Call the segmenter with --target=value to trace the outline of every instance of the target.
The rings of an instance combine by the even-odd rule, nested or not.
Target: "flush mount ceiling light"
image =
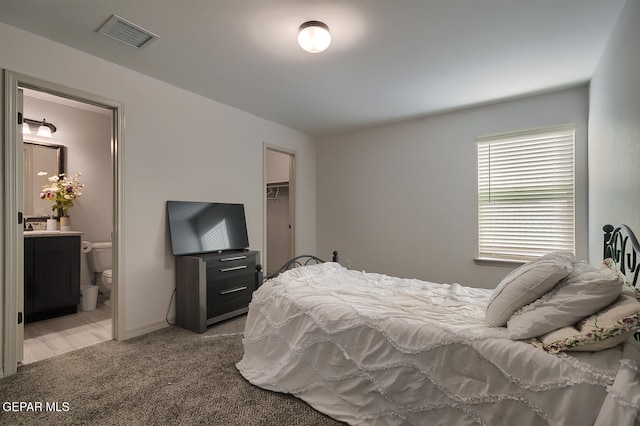
[[[327,49],[331,42],[331,37],[328,26],[322,22],[318,21],[308,21],[299,26],[298,43],[305,51],[312,53],[318,53]]]
[[[30,126],[39,126],[37,132],[37,136],[52,138],[52,134],[56,132],[57,128],[51,123],[47,123],[44,118],[40,121],[24,118],[23,121],[22,134],[32,134]]]

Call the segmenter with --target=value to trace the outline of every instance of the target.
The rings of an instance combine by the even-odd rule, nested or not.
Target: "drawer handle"
[[[245,286],[241,287],[222,291],[220,291],[219,295],[224,295],[240,291],[245,290],[248,288]]]
[[[223,262],[239,260],[245,259],[248,257],[246,256],[239,256],[235,257],[223,258],[219,259],[219,261]]]
[[[222,272],[227,272],[239,270],[244,269],[248,266],[246,265],[242,265],[240,266],[225,268],[223,268],[218,271]]]

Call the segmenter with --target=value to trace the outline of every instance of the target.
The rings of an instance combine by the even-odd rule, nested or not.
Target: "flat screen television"
[[[173,255],[183,255],[246,249],[249,245],[244,206],[243,204],[214,203],[209,202],[173,201],[167,201],[167,209]]]

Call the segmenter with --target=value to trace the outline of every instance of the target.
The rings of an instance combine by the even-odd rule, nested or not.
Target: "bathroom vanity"
[[[80,274],[81,232],[71,231],[24,231],[24,308],[25,322],[27,323],[77,312],[77,306],[80,301]]]

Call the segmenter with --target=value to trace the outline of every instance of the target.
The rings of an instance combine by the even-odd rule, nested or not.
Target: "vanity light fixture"
[[[52,131],[50,127],[48,127],[46,121],[43,119],[42,125],[39,128],[37,134],[39,136],[52,138]]]
[[[52,138],[52,134],[56,132],[57,128],[52,124],[46,122],[46,118],[40,121],[24,118],[23,121],[22,134],[31,134],[31,126],[38,126],[37,136]]]
[[[312,53],[319,53],[327,49],[331,42],[331,35],[329,31],[329,27],[324,23],[319,21],[308,21],[299,26],[298,43],[305,51]]]

